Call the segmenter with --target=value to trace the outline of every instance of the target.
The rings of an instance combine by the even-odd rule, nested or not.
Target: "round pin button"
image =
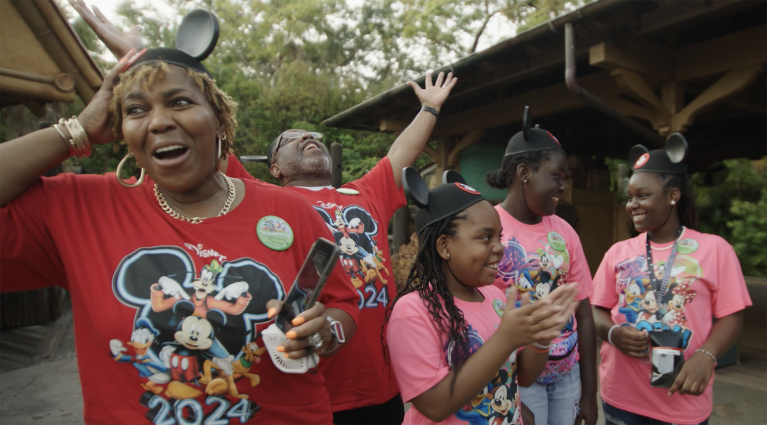
[[[294,236],[291,226],[283,219],[276,216],[264,216],[258,222],[256,228],[256,232],[259,239],[264,245],[273,250],[280,251],[288,249],[293,244]]]

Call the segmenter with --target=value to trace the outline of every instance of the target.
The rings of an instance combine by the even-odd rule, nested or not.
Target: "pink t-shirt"
[[[418,293],[411,293],[401,298],[394,306],[387,329],[387,343],[391,362],[403,400],[408,402],[436,385],[448,375],[450,368],[447,357],[451,351],[451,346],[448,342],[448,335],[440,334],[429,311]],[[446,424],[482,423],[493,424],[521,424],[516,379],[516,350],[504,364],[495,377],[477,396],[453,416],[439,423]],[[499,325],[505,308],[506,297],[494,286],[478,288],[485,300],[480,303],[466,302],[455,298],[454,303],[462,311],[469,328],[472,354],[491,337]],[[434,424],[413,406],[406,414],[403,424]]]
[[[720,318],[737,312],[752,304],[738,260],[732,247],[719,236],[702,233],[686,228],[681,235],[668,289],[663,300],[657,300],[650,284],[646,255],[646,234],[614,244],[606,254],[595,276],[591,300],[593,305],[610,309],[612,320],[617,324],[627,323],[646,330],[660,323],[671,328],[678,326],[689,335],[684,354],[686,360],[709,338],[713,317]],[[650,387],[651,366],[649,358],[638,359],[627,356],[605,341],[601,347],[600,386],[601,396],[608,403],[618,408],[662,421],[683,424],[700,423],[711,415],[713,378],[701,396],[681,395],[677,392],[669,398],[667,389]],[[656,278],[661,279],[674,242],[656,244],[651,243]]]
[[[495,208],[500,217],[503,230],[502,242],[504,246],[504,255],[500,263],[494,285],[506,292],[513,284],[517,287],[521,295],[530,291],[533,302],[541,299],[557,288],[568,283],[577,282],[579,286],[576,300],[582,300],[587,298],[591,289],[592,279],[579,237],[572,227],[560,217],[554,215],[543,217],[540,223],[530,225],[518,221],[498,204]],[[559,380],[571,370],[574,363],[579,360],[577,345],[578,337],[576,321],[574,315],[559,337],[554,339],[550,351],[550,360],[537,382],[548,385]]]

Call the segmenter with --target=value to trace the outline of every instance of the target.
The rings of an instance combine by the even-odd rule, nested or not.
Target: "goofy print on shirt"
[[[358,305],[360,309],[381,307],[385,309],[390,301],[386,287],[388,280],[384,275],[390,274],[384,264],[385,260],[384,255],[378,247],[375,239],[379,231],[379,225],[369,212],[357,205],[342,206],[334,203],[330,204],[319,202],[322,206],[314,206],[328,226],[341,250],[340,262],[360,296]]]
[[[249,258],[220,262],[209,258],[198,274],[190,254],[179,247],[163,246],[138,249],[124,258],[114,273],[112,285],[114,294],[120,302],[137,310],[132,329],[118,330],[111,340],[108,348],[114,361],[131,364],[145,381],[141,385],[145,391],[139,401],[147,410],[146,417],[156,424],[187,423],[207,423],[228,424],[234,417],[244,424],[261,409],[256,400],[249,398],[248,389],[261,384],[257,366],[264,351],[257,326],[269,321],[264,301],[252,304],[252,300],[284,299],[285,290],[279,278],[267,267]],[[123,336],[130,336],[124,343]]]

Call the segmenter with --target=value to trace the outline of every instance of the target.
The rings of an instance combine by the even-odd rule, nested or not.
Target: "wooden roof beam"
[[[71,103],[75,101],[75,95],[74,91],[64,92],[57,89],[54,85],[36,81],[32,81],[27,79],[18,78],[0,74],[0,87],[2,87],[4,93],[9,93],[19,95],[23,97],[30,97],[48,102],[62,101],[61,102]]]
[[[591,65],[609,70],[623,68],[635,71],[655,78],[663,82],[669,82],[674,80],[675,68],[675,58],[673,50],[655,42],[637,37],[632,37],[620,43],[608,42],[603,42],[591,47],[589,51],[589,60]]]
[[[480,140],[484,133],[484,130],[478,129],[474,129],[465,134],[452,150],[448,156],[448,169],[454,169],[457,165],[460,158],[460,154],[466,149]]]
[[[767,62],[767,25],[762,25],[714,39],[680,48],[676,54],[676,80],[680,82],[718,74],[750,65]]]
[[[634,28],[634,32],[640,35],[660,31],[676,24],[685,23],[697,18],[711,13],[718,12],[725,8],[733,6],[746,7],[748,2],[744,2],[739,0],[719,0],[715,1],[680,1],[668,3],[668,6],[658,8],[647,12],[640,16]]]
[[[534,117],[540,117],[579,108],[587,105],[583,101],[571,94],[564,83],[560,83],[480,106],[473,109],[450,115],[438,121],[433,132],[434,136],[464,134],[474,129],[487,129],[515,123],[521,121],[524,106],[530,106]],[[601,98],[613,97],[621,94],[621,90],[607,72],[599,72],[578,79],[582,86]]]
[[[733,96],[751,85],[764,70],[764,64],[759,63],[745,66],[728,72],[686,106],[677,114],[673,118],[673,125],[672,132],[677,131],[685,131],[689,125],[691,125],[696,116],[712,105],[722,100]]]

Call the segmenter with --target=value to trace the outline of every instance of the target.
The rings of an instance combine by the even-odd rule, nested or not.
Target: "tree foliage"
[[[743,159],[725,160],[722,164],[724,168],[718,172],[725,178],[716,185],[708,186],[706,180],[711,177],[711,173],[696,173],[692,177],[696,187],[696,202],[698,209],[701,231],[720,235],[732,244],[739,257],[745,275],[767,277],[767,216],[764,212],[767,203],[767,158],[757,161]]]

